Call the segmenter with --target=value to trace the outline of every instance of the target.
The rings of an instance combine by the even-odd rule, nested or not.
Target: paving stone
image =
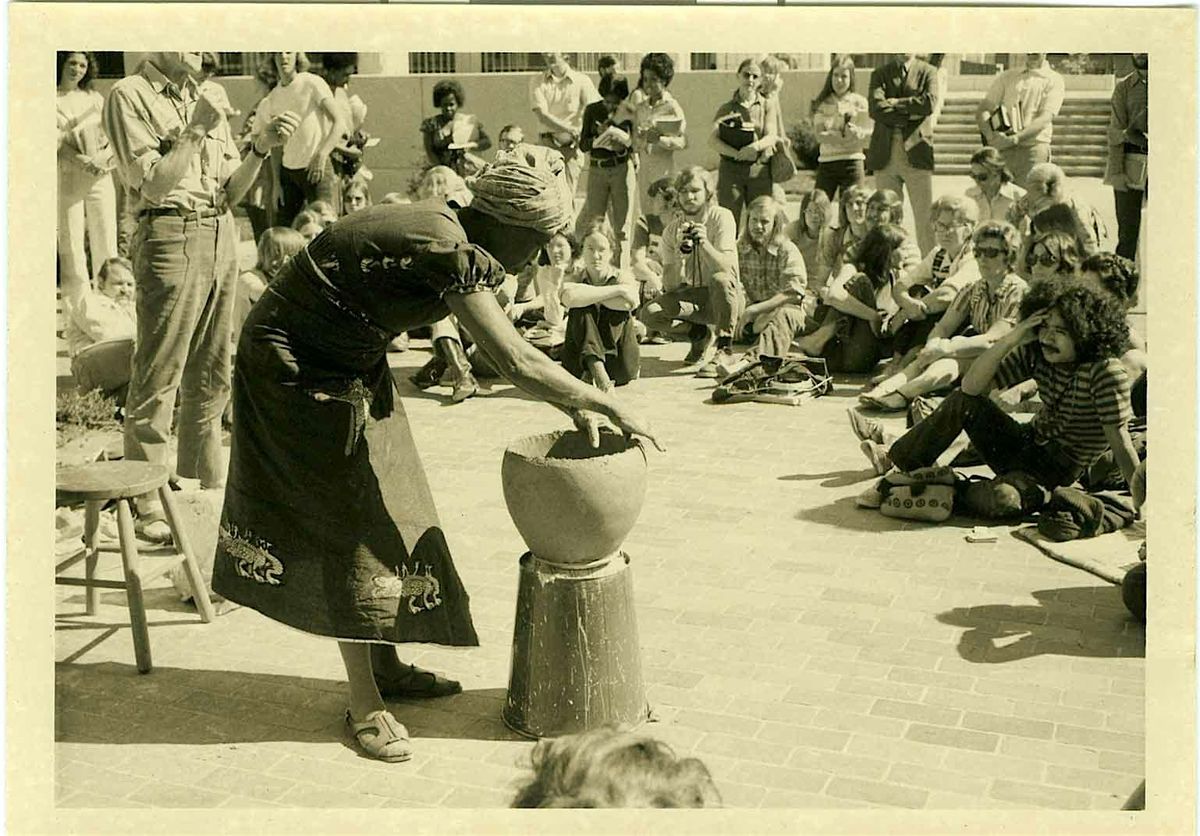
[[[905,737],[910,740],[963,749],[985,752],[996,751],[1000,737],[994,734],[913,723],[906,730]]]
[[[989,784],[989,778],[965,774],[957,771],[934,769],[923,765],[903,763],[892,765],[886,775],[887,782],[929,790],[933,792],[952,792],[978,796],[983,795]]]
[[[975,712],[967,712],[962,719],[963,728],[1009,735],[1047,740],[1053,736],[1054,727],[1052,723],[1015,717]]]
[[[1010,736],[1002,736],[998,752],[1003,755],[1040,761],[1047,763],[1086,769],[1095,768],[1100,764],[1101,753],[1093,749],[1081,746],[1065,744],[1049,740],[1041,740]]]
[[[129,795],[129,799],[154,807],[179,808],[211,808],[219,805],[230,797],[230,793],[203,790],[193,786],[162,782],[152,781],[143,784],[140,788]]]
[[[830,772],[841,775],[871,779],[882,779],[888,771],[889,761],[879,759],[847,754],[843,752],[809,748],[798,748],[793,750],[787,762],[787,766],[821,772]]]
[[[1114,797],[1127,798],[1137,787],[1141,781],[1141,777],[1099,770],[1081,769],[1050,764],[1045,771],[1045,781],[1050,784],[1080,789],[1107,794]]]
[[[773,723],[765,723],[758,736],[765,740],[776,741],[794,746],[806,746],[838,752],[844,748],[850,737],[848,732],[822,728]]]
[[[1090,809],[1091,799],[1088,793],[1073,790],[998,778],[993,783],[989,791],[990,796],[1000,799],[1040,807],[1056,809]]]
[[[889,806],[919,809],[924,807],[930,794],[924,790],[892,784],[845,777],[833,777],[825,791],[829,796],[861,800]]]
[[[693,750],[696,755],[715,754],[757,762],[780,765],[786,762],[791,752],[792,746],[760,739],[749,739],[717,733],[709,733],[700,739]]]
[[[1101,749],[1139,753],[1144,750],[1144,738],[1140,735],[1106,731],[1061,724],[1055,727],[1055,739],[1065,743],[1091,746]]]
[[[963,713],[956,710],[930,706],[912,702],[899,701],[887,699],[878,699],[871,708],[871,714],[883,717],[918,721],[932,725],[949,726],[957,725]]]

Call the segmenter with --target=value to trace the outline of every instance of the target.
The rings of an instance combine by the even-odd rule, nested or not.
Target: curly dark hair
[[[893,254],[907,239],[907,233],[897,223],[881,224],[868,232],[857,249],[855,263],[859,270],[865,273],[877,290],[887,282],[891,272],[891,259]]]
[[[1124,305],[1128,306],[1136,303],[1140,284],[1140,275],[1136,264],[1131,260],[1111,252],[1097,252],[1084,259],[1079,268],[1081,273],[1094,273],[1098,276],[1103,287],[1117,297]]]
[[[1111,294],[1097,291],[1075,279],[1056,278],[1048,281],[1038,282],[1031,286],[1021,303],[1020,314],[1023,319],[1041,310],[1056,310],[1062,317],[1064,325],[1074,344],[1077,362],[1088,363],[1119,357],[1127,350],[1129,343],[1129,329],[1124,306]]]
[[[638,87],[640,88],[642,75],[646,70],[652,70],[659,78],[665,88],[669,86],[675,74],[674,61],[668,53],[647,53],[640,62]]]
[[[434,86],[432,93],[432,102],[434,106],[440,108],[443,100],[447,94],[454,94],[460,107],[465,104],[465,97],[463,87],[456,81],[451,79],[437,82]]]
[[[74,51],[57,51],[56,84],[61,83],[62,79],[63,67],[69,56],[76,54],[81,54],[85,56],[87,63],[87,68],[84,75],[78,84],[79,89],[89,90],[98,72],[97,58],[95,53],[81,50]]]

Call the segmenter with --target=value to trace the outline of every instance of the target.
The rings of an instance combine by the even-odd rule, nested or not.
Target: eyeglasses
[[[933,230],[937,233],[949,233],[962,226],[967,225],[961,222],[947,224],[940,222],[935,222],[933,225]]]
[[[990,172],[981,173],[972,171],[970,172],[970,176],[974,181],[982,183],[987,181],[992,176]]]
[[[742,78],[751,79],[757,79],[761,77],[757,74],[746,72],[740,74]]]
[[[994,247],[980,247],[978,246],[973,249],[977,257],[996,258],[1007,255],[1007,251],[1005,249]]]
[[[1030,265],[1053,266],[1059,264],[1061,260],[1059,257],[1044,251],[1039,254],[1031,254],[1029,258]]]

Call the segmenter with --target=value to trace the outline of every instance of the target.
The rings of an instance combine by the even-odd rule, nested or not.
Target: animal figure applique
[[[395,576],[377,576],[372,579],[375,598],[407,598],[407,605],[409,612],[415,614],[433,609],[441,603],[439,581],[432,574],[432,566],[427,564],[422,574],[421,563],[417,561],[412,573],[402,564],[397,568]]]
[[[240,534],[234,526],[229,529],[223,527],[219,528],[219,542],[234,561],[235,569],[238,575],[256,582],[271,585],[280,585],[284,568],[282,564],[270,551],[270,544],[257,538]]]

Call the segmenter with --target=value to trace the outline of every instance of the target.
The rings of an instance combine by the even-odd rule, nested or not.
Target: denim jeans
[[[137,332],[124,429],[125,458],[165,464],[176,396],[179,392],[177,474],[185,478],[199,478],[204,487],[218,487],[224,480],[221,453],[221,416],[230,392],[231,366],[231,339],[237,275],[236,228],[231,212],[221,216],[197,220],[170,215],[141,218],[132,249],[136,288]]]
[[[719,165],[717,187],[717,198],[719,205],[731,211],[740,230],[742,226],[741,217],[742,209],[759,196],[772,195],[772,183],[769,164],[738,161],[722,156]]]
[[[651,330],[668,332],[674,319],[713,326],[719,336],[733,336],[733,330],[745,307],[745,297],[740,282],[729,273],[719,273],[709,277],[706,286],[682,286],[666,292],[642,307],[640,319]]]
[[[1051,488],[1073,484],[1081,473],[1083,468],[1070,460],[1055,441],[1042,445],[1034,443],[1032,425],[1014,420],[986,395],[968,395],[957,389],[944,400],[932,414],[918,423],[892,444],[889,454],[894,465],[904,472],[935,464],[938,458],[964,430],[989,467],[999,476],[1009,472],[1022,472],[1032,476],[1042,487]]]
[[[1117,254],[1132,260],[1136,257],[1145,192],[1139,190],[1123,189],[1114,191],[1114,198],[1118,235],[1118,242],[1115,250]]]
[[[590,222],[607,214],[617,248],[620,266],[627,267],[629,259],[629,245],[631,221],[631,210],[636,184],[632,163],[628,160],[618,165],[610,167],[591,166],[588,171],[584,205],[579,215],[576,226],[576,237],[581,240],[583,232]]]
[[[816,174],[815,187],[823,191],[833,201],[839,191],[843,193],[849,188],[856,185],[861,185],[865,179],[864,162],[862,158],[855,160],[839,160],[819,163]]]

